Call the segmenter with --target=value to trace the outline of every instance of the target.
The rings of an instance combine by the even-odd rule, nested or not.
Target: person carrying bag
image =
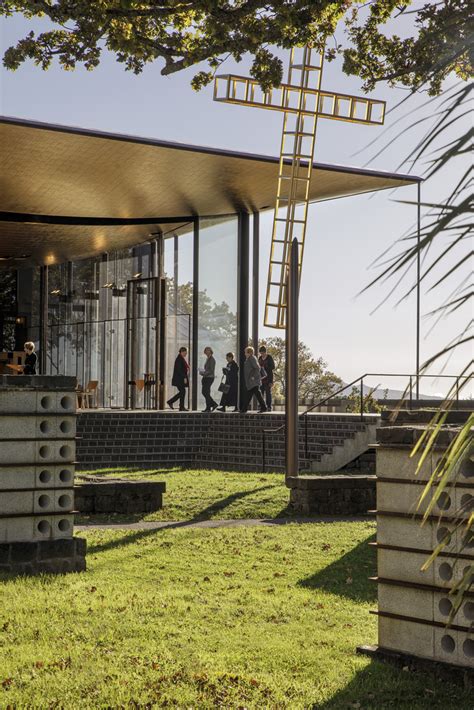
[[[226,354],[227,364],[222,370],[223,374],[221,383],[218,388],[222,395],[220,405],[218,411],[226,412],[226,407],[234,407],[234,411],[237,411],[238,391],[238,366],[235,361],[233,352],[230,352]]]

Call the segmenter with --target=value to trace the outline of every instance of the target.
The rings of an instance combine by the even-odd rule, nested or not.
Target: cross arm
[[[265,92],[261,88],[258,81],[245,77],[230,74],[216,76],[214,87],[214,100],[224,102],[279,111],[289,113],[295,113],[369,125],[383,125],[384,121],[386,102],[347,94],[301,87],[288,84],[282,84],[278,87]]]

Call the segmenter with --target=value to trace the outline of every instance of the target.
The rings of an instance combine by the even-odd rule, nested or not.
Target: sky
[[[396,306],[401,290],[381,306],[389,287],[378,285],[358,295],[379,271],[373,262],[416,224],[416,206],[399,201],[416,202],[416,186],[407,186],[400,189],[320,203],[310,206],[300,298],[300,336],[317,357],[322,356],[330,369],[349,383],[365,372],[406,373],[415,372],[416,325],[415,294]],[[162,78],[159,63],[149,65],[139,77],[127,72],[106,53],[99,68],[90,73],[80,67],[73,72],[65,72],[56,65],[46,72],[28,62],[15,72],[0,68],[0,114],[14,117],[262,154],[278,155],[282,122],[280,113],[212,102],[212,86],[196,94],[189,85],[196,68]],[[410,98],[410,103],[393,110],[408,93],[381,85],[370,95],[387,101],[389,111],[384,129],[320,119],[314,157],[316,161],[408,173],[409,165],[400,166],[426,128],[409,129],[408,106],[418,118],[432,116],[434,106],[424,106],[427,95]],[[421,360],[427,359],[458,334],[469,316],[461,310],[429,332],[433,321],[425,315],[438,306],[457,282],[451,281],[449,287],[431,291],[422,287],[422,321]],[[325,65],[322,88],[362,95],[360,79],[343,75],[339,61]],[[466,166],[460,159],[439,178],[424,185],[422,199],[428,203],[441,199],[448,185],[457,182]],[[31,23],[20,16],[0,20],[0,47],[9,47],[31,29]],[[272,212],[261,216],[261,292],[264,296],[272,223]],[[466,347],[453,355],[443,372],[455,374],[464,368],[470,352]],[[247,75],[250,64],[248,56],[238,65],[229,60],[222,71]],[[424,382],[420,390],[429,394],[445,392],[445,382],[437,379]],[[369,378],[368,383],[403,388],[406,380],[386,378]],[[414,268],[405,281],[406,288],[414,282]],[[422,175],[425,167],[417,164],[412,173]],[[434,365],[429,372],[440,373],[441,364]],[[468,265],[459,272],[459,280],[467,274]],[[377,148],[387,148],[376,158]],[[287,53],[278,52],[286,63]],[[281,333],[269,329],[268,336]]]

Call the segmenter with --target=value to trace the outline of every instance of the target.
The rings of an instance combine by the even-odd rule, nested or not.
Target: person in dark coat
[[[203,368],[202,367],[199,371],[202,378],[202,394],[205,400],[206,404],[205,412],[210,412],[217,408],[217,404],[213,398],[211,392],[211,388],[215,378],[215,370],[216,362],[213,356],[213,351],[211,347],[208,346],[204,348],[204,353],[206,357]]]
[[[27,375],[36,375],[37,356],[35,352],[35,347],[34,343],[29,341],[24,344],[24,350],[26,354],[25,363],[22,374]]]
[[[172,380],[172,385],[178,389],[178,393],[167,401],[168,406],[173,409],[173,404],[179,400],[179,411],[187,411],[185,407],[186,388],[189,387],[189,365],[186,359],[187,353],[187,347],[180,347],[178,356],[175,361],[174,366]]]
[[[267,349],[264,345],[259,348],[259,356],[258,360],[259,364],[262,369],[262,378],[261,391],[265,399],[267,410],[271,412],[272,406],[272,389],[274,382],[274,378],[275,362],[271,355],[267,353]]]
[[[238,393],[238,366],[235,361],[233,352],[230,352],[226,354],[227,363],[226,367],[222,368],[223,375],[225,375],[224,385],[230,386],[228,392],[223,393],[218,411],[225,412],[226,408],[233,406],[235,411],[237,411]]]
[[[241,412],[246,413],[253,398],[256,397],[259,405],[259,412],[266,412],[267,408],[262,396],[260,389],[262,382],[261,373],[261,369],[255,356],[253,347],[250,346],[245,349],[244,378],[246,390],[246,398],[241,407]]]

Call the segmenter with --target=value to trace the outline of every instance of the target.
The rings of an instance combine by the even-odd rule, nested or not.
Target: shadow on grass
[[[220,512],[230,505],[239,500],[260,491],[273,488],[271,486],[263,486],[248,491],[236,492],[220,500],[214,502],[188,520],[184,521],[166,523],[158,529],[140,530],[119,539],[112,540],[108,542],[90,546],[89,553],[96,553],[114,549],[131,544],[139,540],[165,530],[184,528],[188,527],[198,522],[209,520],[211,515]]]
[[[182,467],[149,468],[138,467],[134,468],[129,466],[106,468],[105,469],[77,470],[75,476],[78,479],[90,480],[92,478],[109,478],[118,474],[126,474],[126,479],[140,478],[140,477],[158,474],[163,475],[180,472],[185,472],[189,469]]]
[[[298,586],[311,589],[323,590],[359,602],[375,602],[377,598],[377,592],[376,585],[367,578],[373,576],[376,570],[375,559],[375,550],[367,544],[375,539],[375,535],[371,535],[333,562],[309,577],[298,582]]]
[[[472,710],[472,691],[442,680],[433,673],[425,672],[403,672],[400,668],[372,659],[367,666],[356,674],[351,682],[325,702],[312,705],[310,710],[345,710],[353,708],[360,708],[364,710],[383,710],[387,708],[396,708],[400,710],[421,710],[427,708],[457,708],[457,710]]]

